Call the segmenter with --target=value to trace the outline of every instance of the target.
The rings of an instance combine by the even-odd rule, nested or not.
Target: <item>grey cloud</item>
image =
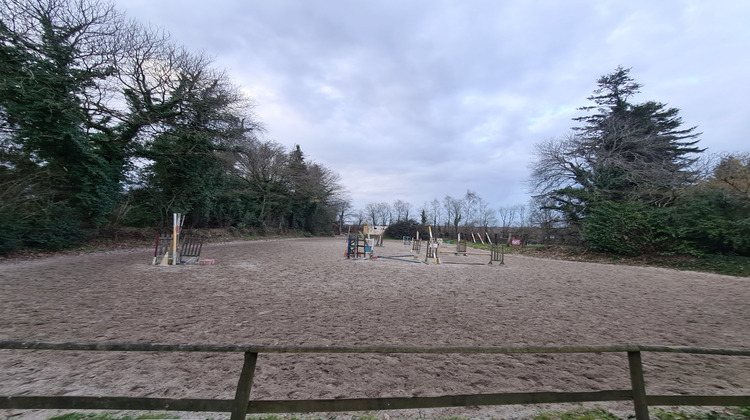
[[[268,136],[286,145],[300,144],[309,157],[340,173],[350,188],[357,207],[372,201],[404,199],[416,206],[447,194],[457,196],[473,189],[496,206],[526,201],[525,180],[533,143],[566,133],[596,85],[596,79],[619,65],[633,68],[632,75],[645,86],[639,100],[658,100],[680,109],[686,125],[700,125],[704,145],[716,151],[748,149],[744,137],[750,128],[743,105],[750,92],[744,81],[750,61],[746,46],[750,44],[750,4],[728,0],[708,3],[583,1],[499,2],[492,0],[464,2],[440,1],[238,1],[229,0],[216,2],[119,0],[130,15],[168,29],[177,41],[216,57],[217,64],[225,66],[244,83],[263,93],[256,110],[269,129]]]

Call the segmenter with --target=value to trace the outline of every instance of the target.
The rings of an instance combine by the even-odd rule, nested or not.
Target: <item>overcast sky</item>
[[[130,17],[168,31],[175,42],[214,58],[216,64],[257,103],[255,111],[267,130],[265,137],[291,148],[298,143],[308,158],[338,172],[357,209],[371,202],[408,201],[414,211],[434,198],[463,197],[467,190],[473,190],[494,207],[526,203],[531,198],[526,184],[534,143],[568,133],[595,87],[597,79],[622,64],[643,87],[635,102],[654,100],[680,109],[685,126],[699,126],[701,145],[711,152],[748,151],[750,82],[750,0],[678,1],[577,1],[297,0],[116,0],[116,5]]]

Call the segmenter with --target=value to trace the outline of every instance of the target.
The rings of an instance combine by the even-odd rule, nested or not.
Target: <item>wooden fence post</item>
[[[244,362],[237,388],[234,401],[232,405],[232,411],[230,420],[245,420],[248,408],[250,394],[253,382],[258,353],[246,352],[244,355]]]
[[[634,404],[636,419],[639,420],[649,420],[649,413],[642,365],[641,352],[639,351],[628,351],[628,358]]]

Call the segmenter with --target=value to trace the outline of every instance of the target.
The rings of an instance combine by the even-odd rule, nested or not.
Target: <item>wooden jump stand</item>
[[[165,266],[171,265],[195,263],[199,263],[203,243],[203,239],[188,235],[180,236],[185,216],[179,213],[173,213],[173,225],[171,234],[157,234],[154,256],[152,264]],[[206,260],[212,262],[214,260]]]
[[[435,239],[432,235],[431,227],[428,227],[430,235],[427,246],[426,256],[424,262],[429,263],[430,258],[437,264],[454,264],[477,265],[484,265],[483,263],[471,262],[444,261],[439,258],[441,253],[467,256],[470,255],[486,255],[490,256],[490,260],[487,265],[493,265],[496,263],[499,265],[504,265],[504,249],[503,244],[493,243],[487,233],[487,238],[490,245],[490,253],[472,253],[467,251],[467,241],[461,239],[460,232],[458,238],[455,251],[445,250],[441,250],[443,243],[442,239]]]
[[[363,233],[347,236],[347,249],[345,255],[346,259],[393,259],[410,262],[422,262],[429,265],[430,260],[437,264],[450,264],[483,265],[485,263],[471,262],[443,261],[440,257],[441,253],[451,253],[455,255],[487,255],[491,257],[487,265],[504,264],[504,250],[503,245],[493,243],[487,234],[487,238],[491,245],[490,252],[486,253],[472,253],[468,251],[467,241],[462,239],[459,235],[455,250],[444,249],[443,239],[433,237],[431,227],[428,227],[430,237],[426,242],[426,252],[424,260],[420,261],[419,255],[423,244],[418,231],[414,238],[404,239],[404,245],[411,248],[412,254],[404,255],[378,256],[374,255],[374,247],[378,243],[376,238],[367,238]],[[412,255],[414,259],[404,259]],[[382,235],[378,235],[381,239],[382,247]]]
[[[347,240],[347,251],[345,255],[346,259],[364,259],[369,258],[372,254],[372,240],[366,238],[361,233],[356,235],[348,235]]]

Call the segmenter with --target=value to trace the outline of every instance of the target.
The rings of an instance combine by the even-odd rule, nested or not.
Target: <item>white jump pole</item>
[[[182,225],[184,221],[184,216],[179,213],[173,213],[173,225],[172,248],[172,265],[178,265],[178,253],[179,235]]]
[[[176,254],[178,239],[178,214],[173,212],[173,224],[172,247],[172,265],[176,265],[177,258]]]

